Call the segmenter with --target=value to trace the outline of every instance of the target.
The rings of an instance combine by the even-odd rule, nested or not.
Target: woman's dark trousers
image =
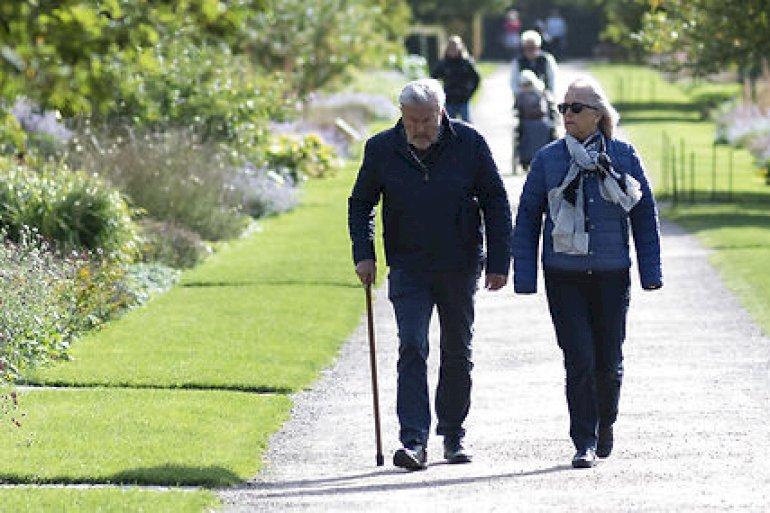
[[[400,424],[400,441],[407,447],[427,443],[431,419],[427,378],[427,369],[429,324],[434,307],[437,308],[440,324],[440,368],[436,397],[437,435],[463,437],[465,433],[462,425],[470,408],[471,374],[472,364],[471,349],[474,315],[474,296],[479,275],[475,272],[420,272],[392,269],[389,275],[389,297],[394,307],[398,327],[399,343],[397,398],[397,412]]]
[[[598,428],[610,426],[616,421],[623,371],[622,345],[625,337],[626,316],[629,304],[630,282],[628,270],[616,271],[582,272],[546,269],[545,278],[548,303],[559,346],[563,351],[566,374],[566,393],[570,417],[570,435],[577,450],[596,447]]]

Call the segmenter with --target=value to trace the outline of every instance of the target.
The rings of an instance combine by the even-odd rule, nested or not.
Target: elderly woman
[[[630,286],[629,227],[633,234],[642,288],[654,291],[662,286],[659,229],[656,206],[640,159],[632,146],[613,137],[618,116],[598,84],[586,78],[571,83],[558,109],[563,114],[567,136],[543,148],[535,156],[521,196],[514,232],[513,251],[515,292],[523,294],[535,293],[537,280],[537,251],[544,213],[542,262],[549,309],[566,370],[566,393],[570,419],[570,436],[577,451],[571,461],[574,468],[594,467],[597,457],[609,457],[613,447],[613,425],[617,416],[623,369],[622,345],[625,338]]]

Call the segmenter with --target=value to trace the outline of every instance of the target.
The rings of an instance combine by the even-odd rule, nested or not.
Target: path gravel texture
[[[429,469],[411,474],[391,466],[391,454],[398,446],[395,398],[397,345],[395,320],[383,286],[375,297],[381,403],[386,466],[376,468],[366,331],[364,322],[345,344],[335,365],[309,390],[298,394],[291,419],[271,440],[265,470],[244,486],[220,492],[227,512],[322,511],[413,512],[558,511],[770,511],[770,433],[768,429],[770,398],[770,345],[708,263],[709,252],[677,226],[663,222],[664,289],[654,292],[642,291],[634,274],[625,363],[626,373],[613,455],[593,469],[577,471],[568,466],[573,450],[569,437],[562,359],[554,337],[541,284],[538,296],[515,296],[510,286],[496,293],[481,291],[477,297],[473,404],[467,424],[467,440],[476,458],[470,465],[446,465],[441,458],[441,439],[434,436],[429,443]],[[502,68],[486,80],[474,113],[476,124],[488,138],[501,170],[510,170],[510,98],[507,69]],[[433,321],[430,387],[436,387],[437,321]],[[523,180],[518,176],[505,177],[515,207]],[[564,83],[578,69],[565,66]]]

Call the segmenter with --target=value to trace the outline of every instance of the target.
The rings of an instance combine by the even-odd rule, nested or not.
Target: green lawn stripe
[[[358,164],[353,163],[344,167],[334,178],[309,181],[303,190],[302,205],[293,212],[259,222],[260,231],[228,245],[200,266],[183,274],[182,285],[262,284],[271,283],[304,285],[357,286],[357,281],[352,269],[350,244],[347,232],[347,201]]]
[[[339,346],[359,321],[363,295],[361,287],[335,287],[312,285],[264,285],[241,287],[177,288],[158,298],[145,308],[139,309],[75,344],[71,352],[73,360],[42,371],[30,378],[31,383],[54,385],[146,386],[184,388],[232,388],[249,390],[286,392],[308,386],[321,369],[328,365]]]
[[[227,245],[201,266],[186,273],[180,286],[76,343],[71,351],[73,360],[28,376],[28,383],[56,385],[197,388],[214,388],[285,392],[300,389],[310,384],[320,370],[331,363],[333,356],[358,323],[363,309],[363,292],[353,271],[346,222],[347,199],[357,167],[357,161],[351,161],[335,177],[306,183],[302,205],[293,212],[261,222],[259,231]]]
[[[30,390],[21,394],[21,405],[27,414],[20,429],[4,428],[0,433],[0,481],[14,483],[100,483],[223,486],[242,482],[257,473],[269,435],[279,427],[290,411],[291,400],[284,396],[262,396],[240,392],[103,389]]]
[[[0,488],[0,510],[17,513],[151,513],[199,513],[220,505],[216,497],[211,491],[150,491],[133,488],[119,489],[96,488],[90,489],[52,488],[31,488]]]

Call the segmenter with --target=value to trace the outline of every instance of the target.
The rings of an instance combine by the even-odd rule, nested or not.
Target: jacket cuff
[[[659,288],[663,282],[662,277],[662,273],[658,272],[646,273],[640,273],[640,281],[642,288],[646,289],[649,288]]]

